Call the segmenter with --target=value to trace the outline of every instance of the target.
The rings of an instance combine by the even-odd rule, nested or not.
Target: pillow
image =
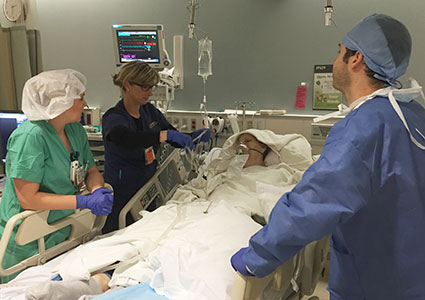
[[[265,156],[264,161],[266,167],[267,167],[281,163],[279,156],[272,150],[270,150],[268,154]]]
[[[277,202],[281,197],[284,194],[291,191],[294,188],[295,184],[290,185],[286,186],[276,186],[259,182],[256,182],[256,188],[257,198],[260,203],[261,208],[265,219],[268,224],[269,217],[272,210]]]

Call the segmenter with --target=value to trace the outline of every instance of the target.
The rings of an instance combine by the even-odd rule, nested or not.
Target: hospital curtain
[[[0,28],[0,110],[21,110],[22,90],[26,80],[42,71],[42,67],[40,35],[38,30],[27,30],[24,25],[7,28]]]

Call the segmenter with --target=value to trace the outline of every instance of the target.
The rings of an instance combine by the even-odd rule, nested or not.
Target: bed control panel
[[[152,185],[147,192],[143,195],[141,201],[140,199],[140,203],[143,209],[150,211],[154,210],[156,207],[161,205],[160,200],[158,196],[158,191],[156,187],[156,185]]]
[[[161,183],[166,186],[175,185],[174,179],[178,180],[179,182],[183,182],[187,176],[190,165],[186,158],[184,152],[180,149],[175,148],[169,144],[165,143],[162,143],[160,149],[158,150],[157,157],[159,164],[159,168],[157,173],[161,173],[160,178]],[[167,162],[170,166],[161,171],[162,167]],[[175,163],[175,170],[171,165]],[[164,189],[169,191],[169,188]],[[176,175],[179,178],[175,178]],[[170,164],[171,162],[172,159],[172,164]],[[177,174],[174,172],[177,171]]]

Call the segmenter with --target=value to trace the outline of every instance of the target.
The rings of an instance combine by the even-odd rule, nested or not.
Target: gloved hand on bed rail
[[[171,145],[176,144],[181,148],[188,148],[189,150],[193,150],[194,148],[194,144],[191,137],[189,135],[178,132],[180,131],[172,130],[167,130],[167,139],[166,139]]]
[[[208,142],[210,138],[211,134],[211,133],[210,129],[206,128],[202,128],[193,132],[190,134],[194,143],[196,144],[200,142]]]
[[[231,257],[231,263],[233,268],[240,273],[246,276],[256,276],[250,272],[245,263],[243,260],[243,256],[246,251],[249,248],[245,247],[247,248],[242,248]]]
[[[77,208],[82,209],[86,208],[90,209],[92,213],[98,216],[106,216],[111,212],[113,203],[113,194],[112,196],[113,191],[109,189],[103,188],[97,188],[92,194],[86,195],[76,195],[77,204]]]

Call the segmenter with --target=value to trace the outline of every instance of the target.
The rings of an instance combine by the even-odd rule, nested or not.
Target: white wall
[[[213,75],[209,77],[207,84],[207,109],[216,111],[235,107],[234,101],[252,101],[256,103],[254,109],[286,109],[289,113],[312,114],[325,112],[312,110],[312,81],[314,65],[331,63],[337,52],[337,45],[348,30],[360,19],[375,12],[387,13],[399,19],[407,25],[413,37],[413,51],[408,75],[417,78],[420,83],[425,84],[424,60],[425,46],[423,39],[425,24],[425,0],[380,0],[334,1],[334,16],[338,27],[327,28],[323,26],[325,0],[199,0],[201,6],[196,13],[196,25],[207,32],[213,41]],[[177,91],[173,109],[198,110],[203,94],[202,80],[197,74],[197,41],[187,39],[187,26],[189,19],[188,0],[28,0],[33,7],[30,11],[32,23],[40,29],[43,46],[43,60],[45,69],[74,68],[88,76],[87,98],[90,104],[100,106],[105,110],[116,103],[120,92],[111,84],[111,74],[117,71],[114,60],[111,25],[119,23],[160,23],[165,25],[168,52],[172,55],[172,35],[184,35],[184,46],[185,90]],[[301,82],[310,82],[306,110],[293,109],[296,87]]]

